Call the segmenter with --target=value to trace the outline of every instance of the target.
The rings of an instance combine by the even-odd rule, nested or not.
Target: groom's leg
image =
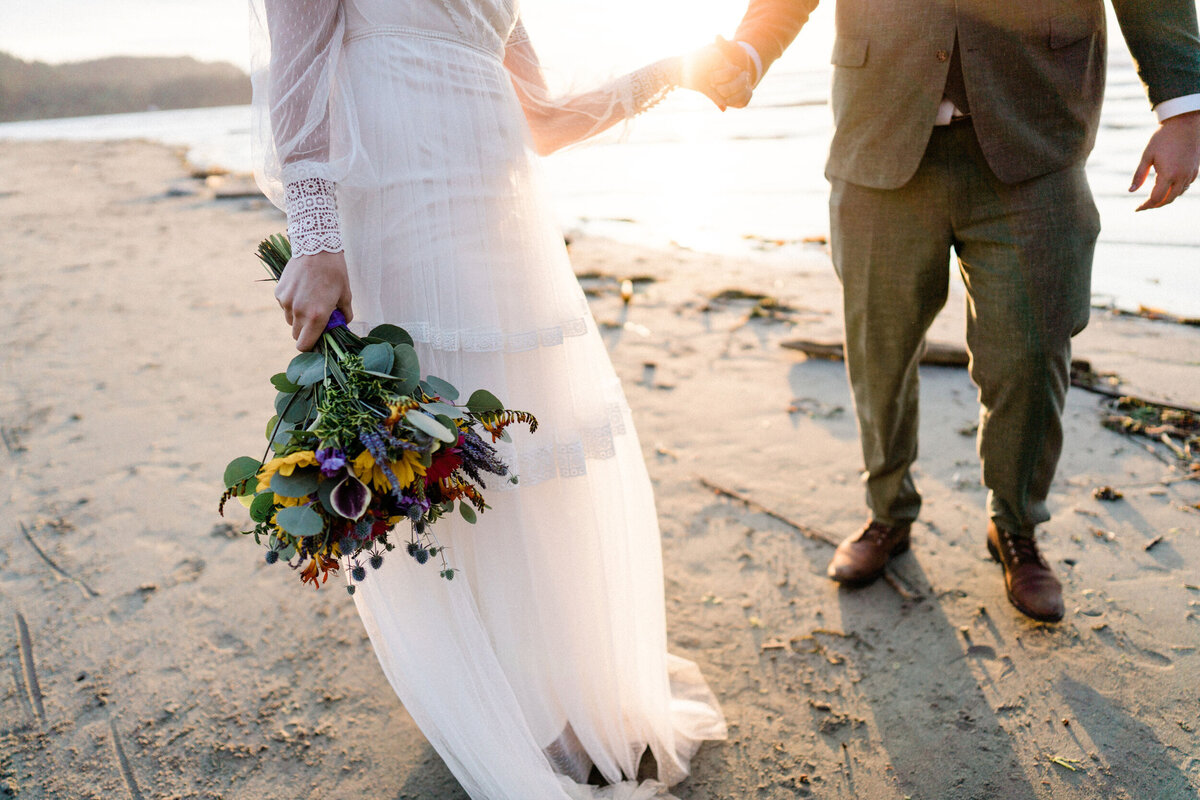
[[[971,354],[971,376],[979,388],[982,409],[978,443],[991,520],[999,529],[1017,535],[1032,535],[1033,527],[1049,519],[1046,501],[1062,446],[1061,416],[1070,379],[1071,338],[1087,324],[1090,311],[1090,270],[1100,220],[1081,164],[1015,185],[1003,185],[991,172],[968,125],[957,131],[962,154],[955,221],[961,269],[968,292],[967,341]]]
[[[937,130],[917,174],[905,186],[894,190],[876,190],[833,179],[830,203],[831,245],[834,266],[843,286],[847,369],[854,397],[866,473],[866,496],[873,520],[890,527],[905,526],[916,518],[922,502],[909,470],[917,455],[919,364],[928,327],[945,302],[948,289],[951,237],[947,166],[942,151],[946,132]]]
[[[1081,164],[1012,186],[1000,183],[991,172],[968,125],[957,130],[959,161],[955,226],[959,241],[960,264],[968,292],[967,340],[971,355],[971,375],[978,386],[982,409],[979,440],[984,482],[989,490],[988,547],[1003,565],[1009,601],[1022,613],[1039,620],[1058,621],[1064,613],[1061,585],[1037,548],[1033,527],[1049,518],[1046,501],[1062,446],[1061,416],[1069,383],[1071,337],[1088,322],[1090,271],[1099,220]]]

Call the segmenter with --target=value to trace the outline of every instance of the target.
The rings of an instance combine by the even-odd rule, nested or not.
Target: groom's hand
[[[713,70],[709,77],[712,84],[727,106],[743,109],[750,101],[757,82],[756,76],[757,68],[750,55],[741,45],[718,37],[716,45],[725,57],[726,63]]]
[[[1149,197],[1136,211],[1162,207],[1172,202],[1187,190],[1200,171],[1200,110],[1165,119],[1152,136],[1133,177],[1133,181],[1129,191],[1134,192],[1143,185],[1152,167],[1155,172],[1155,181]]]
[[[744,62],[749,62],[749,58],[741,48],[718,37],[716,42],[693,52],[684,58],[682,86],[704,94],[723,111],[731,104],[727,98],[732,96],[740,100],[740,95],[733,91],[725,90],[725,85],[735,81],[740,85],[748,85],[752,80],[750,73],[741,65],[744,57]],[[747,72],[745,81],[737,80],[736,73],[742,71]],[[714,76],[721,78],[721,86],[714,80]],[[729,47],[741,53],[734,53]]]

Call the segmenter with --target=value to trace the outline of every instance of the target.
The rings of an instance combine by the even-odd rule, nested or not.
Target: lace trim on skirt
[[[557,325],[514,333],[506,333],[496,330],[441,330],[426,322],[401,322],[397,324],[408,332],[415,341],[427,345],[436,350],[471,352],[520,352],[533,350],[539,347],[551,347],[563,344],[566,338],[581,336],[588,332],[587,317],[581,316]]]
[[[587,461],[612,459],[616,456],[616,437],[626,434],[625,416],[628,408],[619,403],[609,403],[609,420],[601,425],[585,427],[556,435],[552,441],[542,441],[518,446],[512,456],[505,454],[514,474],[518,476],[518,486],[528,486],[557,478],[581,477],[587,475]],[[516,488],[511,484],[505,483],[495,488]]]

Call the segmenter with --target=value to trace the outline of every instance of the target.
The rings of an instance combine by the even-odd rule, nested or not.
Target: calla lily
[[[347,475],[333,489],[330,495],[330,503],[337,514],[347,519],[356,520],[360,519],[366,511],[370,503],[372,495],[367,485],[352,475]]]

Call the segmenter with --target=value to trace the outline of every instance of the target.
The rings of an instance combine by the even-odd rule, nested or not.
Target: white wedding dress
[[[497,478],[484,492],[491,506],[473,527],[454,515],[437,524],[436,533],[457,576],[447,582],[434,564],[419,565],[398,547],[358,587],[354,600],[384,672],[405,707],[470,796],[482,800],[655,797],[685,777],[700,741],[726,738],[722,713],[694,663],[667,654],[660,540],[651,488],[626,401],[573,271],[539,179],[530,130],[519,97],[523,80],[536,80],[536,63],[512,0],[321,0],[256,2],[255,19],[264,26],[255,79],[260,185],[287,211],[295,251],[346,250],[357,330],[393,322],[413,334],[424,371],[447,379],[464,393],[487,387],[509,407],[535,413],[541,428],[533,435],[512,429],[514,442],[500,451],[521,481],[514,487]],[[575,140],[650,105],[663,89],[661,75],[652,68],[613,82],[574,107],[591,118],[563,122]],[[645,748],[656,757],[659,781],[634,781]],[[613,787],[586,786],[593,764]]]

